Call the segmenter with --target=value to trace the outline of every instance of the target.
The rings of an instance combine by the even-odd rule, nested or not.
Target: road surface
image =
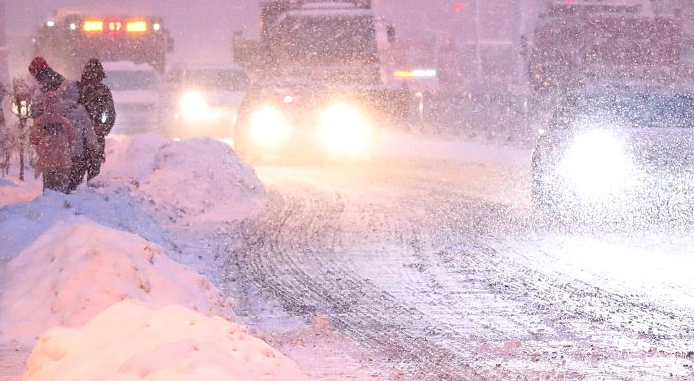
[[[550,227],[535,218],[528,208],[527,151],[497,152],[495,147],[484,147],[472,155],[419,155],[379,160],[360,165],[291,166],[265,165],[256,168],[271,192],[267,204],[260,214],[244,222],[236,247],[230,252],[226,269],[292,314],[309,320],[319,316],[328,317],[337,331],[358,342],[366,351],[402,371],[401,378],[411,380],[633,380],[694,379],[694,294],[692,236],[686,228],[619,229],[599,230],[578,226]]]

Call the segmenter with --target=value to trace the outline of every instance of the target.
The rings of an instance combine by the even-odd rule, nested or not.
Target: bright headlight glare
[[[202,118],[207,114],[209,110],[209,106],[203,95],[197,92],[187,92],[182,98],[180,102],[180,110],[183,117],[189,120],[198,120]]]
[[[374,132],[367,117],[356,107],[346,104],[337,104],[327,108],[321,113],[319,121],[318,138],[329,152],[340,154],[353,155],[358,155],[367,151],[373,143],[374,137]]]
[[[254,112],[251,117],[250,132],[251,137],[256,144],[268,148],[277,148],[289,138],[291,131],[287,119],[281,111],[273,107],[268,106],[259,109]]]
[[[608,130],[594,130],[578,135],[566,151],[558,167],[558,171],[566,185],[580,197],[591,198],[614,194],[624,190],[634,173],[633,166],[623,141]]]

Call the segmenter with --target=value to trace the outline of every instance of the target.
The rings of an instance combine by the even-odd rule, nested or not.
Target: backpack
[[[68,119],[56,113],[50,113],[43,116],[36,121],[35,132],[36,136],[32,137],[32,141],[36,146],[38,157],[38,166],[49,169],[66,168],[70,166],[72,157],[75,135]]]

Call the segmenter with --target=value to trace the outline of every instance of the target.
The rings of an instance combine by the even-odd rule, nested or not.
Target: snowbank
[[[6,265],[0,296],[0,339],[31,343],[47,329],[57,326],[75,327],[85,323],[95,315],[115,303],[132,298],[160,305],[177,304],[206,313],[225,313],[228,317],[230,304],[201,276],[163,255],[159,247],[135,235],[101,226],[81,217],[72,217],[66,222],[59,222],[45,232]]]
[[[258,197],[264,195],[265,191],[253,168],[242,162],[228,145],[217,140],[205,137],[179,141],[168,141],[157,135],[149,134],[133,137],[119,137],[109,140],[108,149],[109,158],[102,173],[101,181],[105,181],[107,185],[122,184],[124,178],[142,192],[153,204],[163,208],[169,213],[190,223],[227,221],[243,216],[253,208]]]
[[[30,170],[26,175],[28,177],[26,182],[21,182],[14,177],[0,177],[0,207],[2,207],[31,201],[41,193],[41,181],[33,179],[34,178]]]
[[[43,336],[30,357],[23,381],[47,381],[98,380],[102,381],[163,380],[222,380],[227,381],[244,380],[278,380],[291,381],[309,379],[299,371],[296,364],[262,341],[247,334],[244,327],[217,317],[207,317],[180,306],[171,306],[160,308],[151,308],[135,302],[125,301],[112,306],[94,318],[82,328],[76,329],[57,328],[51,330]]]
[[[171,141],[158,134],[152,133],[143,134],[130,136],[120,135],[112,135],[107,139],[106,150],[106,162],[102,168],[101,177],[107,177],[113,179],[135,179],[140,180],[144,178],[153,171],[155,158],[159,148]]]

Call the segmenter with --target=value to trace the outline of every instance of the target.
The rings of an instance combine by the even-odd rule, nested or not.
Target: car
[[[536,211],[577,217],[581,215],[623,217],[628,215],[649,216],[665,214],[678,217],[691,217],[694,204],[694,92],[687,88],[677,88],[646,82],[604,82],[584,86],[565,95],[559,102],[547,126],[539,129],[539,138],[532,155],[531,201]]]
[[[167,108],[165,117],[167,128],[166,134],[176,138],[188,138],[196,136],[209,136],[221,139],[231,139],[239,108],[244,97],[250,80],[246,72],[241,66],[234,64],[211,64],[209,65],[195,65],[174,69],[169,72],[167,83]]]
[[[116,113],[116,123],[112,132],[118,134],[132,134],[159,131],[159,119],[161,102],[162,86],[161,78],[155,68],[148,64],[140,64],[127,61],[103,62],[103,66],[106,73],[105,83],[112,91]]]

